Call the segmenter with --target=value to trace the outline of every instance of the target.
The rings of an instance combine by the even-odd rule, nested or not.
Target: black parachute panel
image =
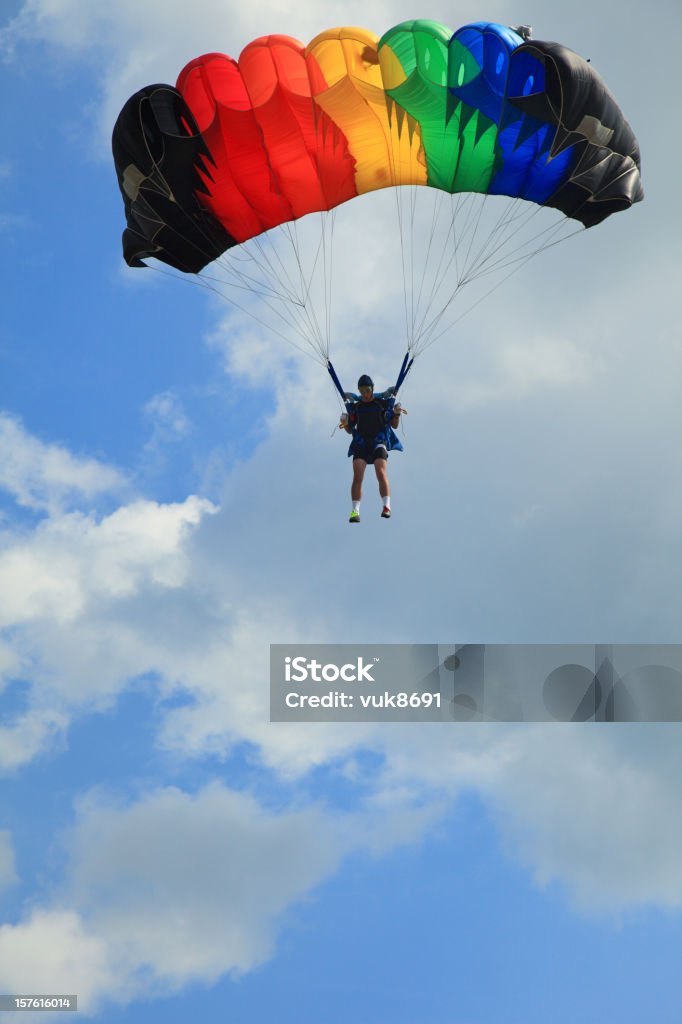
[[[532,124],[547,122],[557,127],[549,154],[550,161],[566,150],[572,147],[571,174],[545,203],[589,227],[598,224],[613,213],[626,209],[645,197],[640,175],[641,161],[637,139],[610,91],[590,63],[569,49],[557,43],[532,40],[513,50],[510,61],[510,83],[519,92],[515,96],[513,87],[507,95],[507,116],[513,120],[515,109]],[[536,62],[542,70],[540,74],[532,73]],[[534,90],[533,81],[543,84],[544,88]]]
[[[214,217],[200,205],[197,195],[207,191],[199,171],[210,179],[210,169],[214,162],[192,114],[180,93],[170,85],[156,84],[134,93],[124,106],[115,124],[112,140],[113,156],[124,204],[127,227],[122,235],[124,257],[130,266],[144,266],[143,258],[152,256],[183,272],[196,273],[236,242]]]

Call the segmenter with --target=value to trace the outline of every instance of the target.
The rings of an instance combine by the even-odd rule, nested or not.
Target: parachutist
[[[472,309],[508,277],[507,269],[558,242],[554,229],[526,231],[540,206],[565,215],[571,235],[578,226],[591,227],[643,200],[639,144],[616,101],[590,63],[558,42],[531,40],[531,26],[477,22],[452,31],[430,20],[405,21],[378,35],[358,27],[333,28],[319,34],[308,46],[287,35],[269,35],[247,45],[238,60],[212,52],[187,63],[174,86],[156,83],[140,89],[126,102],[113,128],[112,147],[125,214],[122,251],[129,266],[144,267],[147,257],[193,276],[224,254],[218,278],[212,270],[196,283],[224,295],[238,309],[299,348],[289,331],[295,331],[326,365],[349,416],[342,426],[350,435],[354,469],[351,522],[358,522],[362,482],[367,464],[375,465],[384,519],[391,516],[387,466],[388,451],[403,448],[393,430],[402,414],[396,397],[417,355],[455,326],[444,319],[461,288],[495,270],[497,282],[468,308]],[[406,319],[411,308],[407,351],[394,387],[378,395],[345,393],[330,362],[333,228],[335,209],[348,200],[390,187],[404,193],[403,185],[496,200],[503,195],[528,206],[524,218],[510,205],[494,225],[463,201],[458,221],[440,218],[436,204],[424,254],[413,248],[422,234],[413,200],[411,217],[398,212]],[[295,222],[322,213],[320,244],[298,246]],[[409,288],[406,270],[424,262],[419,289]],[[325,295],[325,309],[316,311],[312,296],[318,291]],[[445,273],[455,259],[458,274]],[[455,241],[468,235],[465,247]]]
[[[373,465],[377,477],[382,505],[381,518],[391,518],[390,487],[387,474],[388,450],[402,450],[402,445],[394,432],[399,423],[402,410],[392,396],[395,392],[394,388],[379,395],[374,395],[374,383],[368,375],[362,375],[358,381],[359,396],[352,396],[354,401],[348,403],[349,413],[342,417],[340,425],[353,438],[347,454],[353,457],[353,478],[351,490],[352,508],[349,523],[359,523],[363,480],[367,465]]]

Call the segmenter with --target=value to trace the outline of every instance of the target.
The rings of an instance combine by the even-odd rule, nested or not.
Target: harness
[[[333,382],[343,401],[349,417],[349,423],[353,423],[353,432],[352,439],[348,452],[349,457],[359,447],[372,451],[379,445],[384,445],[388,451],[394,450],[403,451],[403,446],[397,435],[390,424],[393,417],[398,391],[410,370],[415,358],[408,352],[404,358],[395,385],[375,397],[386,403],[384,414],[384,426],[371,442],[359,435],[357,428],[357,418],[355,414],[355,409],[361,399],[359,395],[344,391],[331,361],[327,361],[327,368]]]
[[[395,450],[402,451],[403,445],[390,424],[394,414],[394,408],[396,400],[395,396],[386,399],[380,396],[376,396],[376,400],[383,402],[385,406],[383,414],[384,424],[378,433],[372,438],[368,438],[359,433],[358,426],[357,408],[361,400],[346,401],[345,405],[349,416],[349,423],[353,428],[352,440],[348,450],[348,455],[357,454],[360,449],[370,453],[380,446],[386,447],[387,451]]]

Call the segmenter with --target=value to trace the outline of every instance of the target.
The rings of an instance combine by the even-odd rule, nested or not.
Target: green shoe
[[[354,510],[350,513],[349,522],[352,523],[360,523],[360,515],[358,511]]]

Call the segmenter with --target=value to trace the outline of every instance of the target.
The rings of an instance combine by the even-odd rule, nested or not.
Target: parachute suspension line
[[[466,269],[471,258],[471,253],[481,222],[488,197],[484,193],[482,201],[475,204],[476,211],[470,234],[469,242],[464,260],[464,271],[463,269],[464,278],[457,283],[460,287],[466,278]]]
[[[296,299],[283,282],[282,278],[276,272],[265,255],[260,239],[257,235],[253,240],[259,246],[273,277],[282,290],[281,295],[266,285],[244,274],[235,267],[230,259],[223,253],[216,261],[226,273],[242,283],[241,287],[254,293],[253,284],[257,284],[262,290],[261,295],[268,293],[274,298],[284,301],[295,303]],[[201,250],[207,258],[207,262],[211,262],[214,258],[214,250],[212,241],[204,230],[199,226],[200,231],[207,243],[206,249]],[[254,263],[257,269],[262,272],[262,268],[251,252],[246,252],[243,243],[239,243],[238,248],[243,252],[246,259]],[[172,196],[170,185],[157,166],[158,173],[166,187],[169,196]],[[173,201],[186,216],[190,216],[187,210],[173,197]],[[272,306],[268,307],[290,326],[290,321],[275,310]],[[221,284],[237,288],[233,281],[220,281]],[[222,292],[218,293],[229,302],[234,301]],[[251,311],[244,307],[238,307],[244,312],[251,316]],[[233,248],[230,252],[234,261],[238,259]],[[180,233],[180,237],[189,242],[190,240]],[[287,269],[283,267],[285,275]]]
[[[325,347],[314,308],[309,305],[310,289],[317,261],[317,254],[312,268],[310,280],[306,281],[305,273],[301,257],[296,222],[293,221],[293,234],[291,224],[279,225],[279,236],[286,239],[293,252],[295,261],[299,272],[301,294],[296,296],[296,301],[300,315],[299,332],[306,342],[318,351],[321,357],[325,359]],[[278,259],[281,264],[282,262],[278,252]]]
[[[263,264],[278,282],[284,293],[294,303],[297,299],[295,286],[287,269],[283,263],[276,245],[268,232],[261,235],[255,236],[249,241],[253,243],[253,247],[260,255]],[[272,250],[273,255],[281,269],[281,274],[277,271],[276,267],[269,257],[266,251],[266,243]],[[253,253],[248,249],[248,256],[258,265]]]
[[[289,222],[264,235],[249,240],[249,252],[244,249],[243,258],[252,261],[263,276],[267,270],[280,284],[284,293],[278,296],[287,314],[268,305],[287,325],[318,353],[321,361],[326,361],[328,347],[324,340],[316,317],[314,308],[309,302],[312,279],[315,273],[320,244],[311,270],[310,279],[306,281],[306,276],[300,252],[296,222],[292,226]],[[278,238],[289,245],[293,253],[300,281],[297,289],[281,256],[276,242]],[[260,256],[260,261],[251,250],[251,243]],[[268,255],[268,247],[272,250],[273,258]],[[282,273],[278,273],[278,266],[282,268]],[[282,278],[286,275],[286,283]],[[300,346],[293,345],[300,350]]]
[[[280,286],[280,292],[273,289],[263,278],[263,270],[251,252],[246,249],[244,243],[240,243],[219,256],[213,265],[222,269],[224,273],[244,283],[243,287],[253,290],[254,284],[259,288],[261,293],[269,292],[272,296],[285,301],[293,301],[293,296],[290,289],[284,286],[272,267],[267,281],[274,279]],[[261,277],[257,279],[238,267],[239,263],[254,265],[256,271],[260,271]],[[267,263],[267,257],[263,253],[263,263]],[[204,277],[210,276],[201,272]]]
[[[236,276],[238,280],[243,280],[250,282],[243,285],[245,289],[252,290],[251,285],[254,283],[260,283],[246,276],[240,278],[240,272],[230,266],[225,264],[224,259],[224,254],[215,259],[214,249],[213,244],[206,232],[199,226],[200,231],[207,243],[206,248],[200,250],[207,259],[207,263],[214,260],[222,266],[230,273]],[[196,247],[196,242],[188,238],[180,232],[176,232],[180,238]],[[189,218],[190,215],[182,204],[178,203],[176,199],[173,199],[179,209]],[[261,285],[264,293],[268,292],[275,297],[276,293],[266,285]],[[171,193],[168,184],[162,174],[159,172],[160,176]]]
[[[467,280],[472,280],[476,277],[479,270],[495,255],[501,252],[511,239],[511,232],[514,228],[515,222],[520,219],[524,225],[530,222],[537,212],[537,208],[530,208],[530,215],[528,205],[524,204],[526,208],[518,215],[514,212],[520,200],[514,198],[506,206],[497,222],[492,229],[488,237],[478,251],[466,275]]]
[[[415,299],[415,233],[416,217],[415,213],[418,199],[418,185],[412,185],[409,191],[409,229],[408,238],[409,260],[409,286],[410,308],[410,343],[412,348],[414,345],[414,339],[416,318]]]
[[[233,264],[240,262],[250,262],[263,278],[267,270],[267,278],[276,281],[280,288],[280,296],[283,301],[295,301],[295,296],[293,283],[286,272],[280,273],[266,251],[266,244],[273,250],[273,256],[279,256],[268,234],[264,233],[253,237],[246,243],[240,243],[238,247],[232,248],[220,258],[219,262],[229,271],[234,272]],[[254,250],[261,257],[257,260]]]
[[[392,189],[394,193],[399,233],[401,261],[401,268],[403,284],[403,310],[405,322],[405,329],[408,348],[410,344],[410,323],[408,305],[407,281],[403,207],[404,196],[403,175],[402,148],[400,144],[400,131],[399,122],[396,118],[396,132],[398,143],[396,148],[393,144],[391,136],[392,132],[394,113],[391,103],[387,99],[387,114],[389,126],[389,157],[394,184]]]
[[[249,317],[286,341],[307,357],[319,363],[319,358],[309,350],[298,345],[287,336],[245,307],[235,301],[223,291],[213,285],[207,283],[201,275],[188,275],[181,272],[176,273],[172,271],[165,270],[155,265],[148,268],[156,272],[195,287],[200,287],[215,294],[230,305],[234,306]]]
[[[495,221],[486,215],[486,209],[491,210],[491,200],[484,194],[450,194],[451,214],[448,225],[444,229],[444,241],[436,268],[432,275],[434,246],[429,236],[416,309],[420,318],[414,322],[410,350],[416,356],[483,300],[479,298],[452,323],[438,331],[446,314],[460,291],[471,282],[484,277],[510,270],[486,292],[485,297],[506,281],[508,276],[535,255],[564,239],[553,240],[568,222],[564,219],[518,241],[517,232],[527,230],[541,208],[517,198],[509,198],[499,213],[495,212]],[[453,262],[455,267],[455,282],[444,292],[436,310],[436,301],[444,288]],[[442,195],[435,206],[431,222],[432,230],[439,217]],[[427,301],[423,302],[423,284],[428,273],[431,283]],[[582,231],[581,227],[565,236]]]
[[[250,317],[280,336],[288,340],[286,336],[259,317],[249,308],[235,301],[233,297],[221,289],[227,288],[247,290],[253,294],[254,290],[251,284],[242,285],[235,284],[233,280],[222,280],[203,274],[192,275],[192,280],[208,290],[212,291]],[[268,298],[267,289],[260,294],[268,309],[287,326],[297,331],[295,323],[272,303],[271,298],[278,298],[281,302],[281,297],[271,292]],[[240,281],[240,274],[231,267],[227,267],[226,270]],[[173,277],[180,276],[167,271],[163,271],[157,267],[153,267],[157,272],[166,274]],[[217,288],[206,282],[212,280],[223,288]],[[189,280],[186,276],[182,274],[182,280]],[[295,313],[295,304],[292,309]],[[207,252],[207,256],[213,255]]]
[[[415,233],[416,211],[418,196],[418,186],[414,185],[411,190],[411,205],[410,228],[410,290],[411,312],[411,332],[412,344],[414,344],[415,320],[416,316],[415,301],[415,271],[414,260],[415,248],[414,241]]]
[[[456,230],[457,220],[462,210],[466,210],[467,222],[470,217],[471,205],[471,195],[458,193],[456,202],[453,194],[449,193],[451,211],[450,222],[444,232],[444,238],[440,247],[440,257],[436,268],[432,275],[431,289],[417,329],[414,344],[416,353],[422,350],[421,341],[425,331],[425,326],[435,304],[436,297],[445,283],[446,278],[454,262],[455,265],[455,283],[449,293],[451,299],[461,285],[460,272],[458,262],[458,253],[463,241],[458,236]]]
[[[454,214],[450,218],[450,223],[444,232],[444,237],[440,245],[440,255],[434,255],[434,259],[438,260],[435,270],[431,266],[431,256],[434,248],[433,242],[436,235],[445,195],[445,190],[438,190],[437,196],[433,201],[433,210],[426,254],[423,263],[422,277],[416,307],[415,321],[413,326],[412,349],[415,353],[419,351],[419,343],[424,324],[443,279],[452,263],[453,255],[452,251],[444,269],[447,250],[452,248],[449,244],[454,226]],[[431,285],[426,303],[422,305],[423,289],[428,273],[431,279]],[[448,193],[451,207],[452,207],[452,195]]]
[[[524,227],[530,223],[536,215],[539,208],[531,205],[518,198],[511,198],[504,207],[497,222],[491,229],[487,237],[470,263],[463,278],[463,283],[467,283],[479,276],[479,269],[495,256],[501,253],[504,248],[512,239],[512,232],[519,229],[513,226],[517,220],[521,220]],[[518,215],[514,212],[520,203],[523,207]]]
[[[328,282],[329,288],[329,318],[328,341],[328,349],[331,350],[332,330],[333,288],[334,276],[333,278],[334,258],[334,235],[336,223],[336,208],[331,210],[330,218],[331,222],[330,231],[330,247]]]
[[[260,297],[267,297],[283,301],[287,298],[280,293],[270,288],[262,282],[242,272],[230,267],[224,268],[226,276],[230,274],[234,277],[234,281],[229,282],[229,286],[239,290],[247,291]],[[228,280],[200,271],[203,280],[210,280],[215,281],[221,284],[227,284]]]
[[[332,276],[335,215],[333,211],[320,211],[320,225],[322,254],[321,287],[323,291],[324,317],[323,347],[326,358],[328,359],[331,347],[332,322],[331,318],[333,277]]]
[[[473,196],[468,193],[453,193],[451,197],[451,208],[452,212],[449,227],[446,233],[438,269],[435,275],[428,304],[430,308],[452,265],[455,265],[455,290],[460,287],[463,271],[463,267],[460,262],[460,252],[472,227],[473,211],[474,207]],[[449,248],[450,255],[446,263],[445,259]],[[453,195],[458,195],[455,203]]]
[[[428,237],[428,244],[427,249],[423,263],[421,278],[416,305],[417,311],[420,309],[427,270],[429,263],[437,225],[442,207],[445,193],[441,190],[439,190],[437,198],[433,205],[433,210],[431,222],[431,226]]]
[[[331,350],[332,344],[332,313],[334,294],[332,290],[334,283],[334,229],[336,226],[336,208],[331,213],[332,224],[330,232],[330,238],[329,275],[329,347]]]
[[[460,259],[460,250],[466,239],[472,215],[473,205],[471,194],[465,193],[458,193],[456,206],[453,215],[452,233],[453,245],[453,252],[456,269],[456,280],[459,285],[463,271],[463,265]]]
[[[457,204],[454,210],[453,194],[449,193],[451,210],[450,224],[444,233],[445,237],[440,248],[440,257],[436,268],[432,275],[431,287],[417,331],[414,344],[418,347],[423,331],[425,322],[435,302],[435,298],[444,282],[445,278],[453,263],[457,261],[457,242],[455,232],[456,214],[462,206],[462,193],[458,194]],[[458,272],[456,276],[455,291],[459,285]],[[450,254],[446,261],[448,250],[450,250]]]
[[[417,297],[417,310],[421,306],[424,289],[426,282],[426,273],[429,263],[437,226],[439,221],[445,194],[443,190],[438,189],[438,193],[435,201],[433,205],[433,212],[431,215],[431,225],[428,236],[428,244],[422,268],[422,277],[419,286],[419,294]]]
[[[507,211],[507,203],[500,215],[496,224],[489,230],[487,238],[474,251],[474,247],[478,242],[478,234],[488,196],[484,196],[478,208],[478,214],[475,220],[470,226],[470,234],[466,254],[464,258],[461,273],[458,278],[458,285],[462,288],[472,277],[472,268],[475,268],[478,262],[489,246],[493,245],[500,229],[500,225],[504,223]]]
[[[308,345],[318,353],[320,361],[326,361],[326,347],[313,309],[309,304],[311,281],[315,271],[315,261],[311,273],[311,279],[307,281],[301,257],[296,225],[294,221],[295,237],[288,223],[260,236],[255,237],[238,247],[241,251],[238,256],[232,249],[221,264],[227,272],[233,274],[238,273],[231,264],[231,257],[252,263],[263,278],[274,279],[282,291],[273,295],[278,300],[281,308],[275,308],[272,303],[266,302],[268,309],[281,320]],[[300,282],[297,288],[280,253],[280,242],[288,244],[293,252]],[[271,325],[243,307],[238,307],[268,328],[273,329]],[[290,339],[285,339],[300,351],[304,351]],[[234,305],[238,305],[231,296],[224,296]],[[246,285],[252,293],[259,294],[252,286]],[[235,287],[233,280],[228,283],[230,287]]]
[[[574,236],[583,232],[585,229],[582,225],[566,235],[523,256],[519,256],[514,260],[506,264],[507,267],[511,265],[509,272],[493,284],[491,288],[482,295],[468,307],[453,321],[449,323],[438,333],[429,337],[420,350],[422,351],[438,340],[449,331],[475,308],[479,305],[511,277],[521,269],[536,255],[565,241]],[[438,317],[439,321],[445,311],[445,308]],[[552,229],[556,232],[557,226],[553,225]],[[434,324],[432,330],[439,325]],[[559,227],[565,226],[560,222]]]
[[[435,330],[441,322],[444,316],[461,290],[473,279],[465,265],[458,280],[455,288],[440,309],[423,328],[422,335],[423,340],[421,350],[429,346],[435,339],[432,337]],[[475,238],[480,222],[478,217],[470,239]],[[486,296],[502,284],[506,278],[505,277],[494,285],[486,294]],[[462,318],[461,316],[440,333],[438,337]],[[469,258],[469,253],[471,250],[471,239],[467,255],[467,263]],[[467,311],[479,304],[477,300]]]
[[[241,242],[237,248],[241,251],[241,258],[231,249],[228,255],[222,254],[216,261],[229,278],[225,280],[216,279],[202,274],[196,276],[196,281],[209,290],[213,291],[233,306],[290,343],[298,350],[310,355],[286,335],[254,313],[252,309],[235,301],[233,296],[218,288],[206,283],[206,280],[215,280],[223,287],[246,290],[261,297],[269,310],[288,327],[309,341],[309,336],[291,315],[287,315],[269,301],[272,299],[288,305],[293,316],[300,315],[297,308],[302,305],[267,255],[261,238],[266,236],[257,236],[251,240],[260,253],[264,264],[281,289],[281,294],[234,266],[239,260],[252,262],[263,276],[263,267],[254,256],[253,252],[247,251]],[[208,243],[204,253],[210,262],[214,254],[206,232],[201,231]],[[272,241],[268,240],[290,285],[291,281]],[[313,344],[313,347],[320,351],[320,346]],[[177,204],[182,211],[187,213],[181,205]],[[258,286],[260,291],[254,289],[254,284]]]
[[[491,263],[489,261],[502,250],[490,253],[482,263],[482,268],[472,275],[470,280],[477,279],[500,271],[521,261],[529,259],[548,248],[584,230],[582,226],[570,232],[561,238],[555,239],[556,235],[563,229],[571,225],[570,217],[549,226],[527,239],[512,252],[501,255]],[[536,214],[537,208],[526,218],[525,224],[529,224]],[[528,252],[528,248],[546,236],[546,240],[541,245],[537,245]]]
[[[234,307],[291,344],[300,352],[310,355],[306,350],[254,312],[252,308],[235,300],[232,290],[247,291],[260,299],[275,318],[297,334],[319,354],[319,359],[327,363],[329,330],[325,342],[313,309],[308,304],[312,279],[315,273],[320,246],[311,270],[310,281],[306,282],[298,245],[287,223],[287,234],[294,253],[301,278],[302,293],[300,297],[273,237],[274,232],[266,232],[234,247],[214,260],[213,267],[218,266],[224,276],[218,277],[203,273],[195,276],[197,284],[219,295]],[[203,252],[210,263],[213,257],[213,248],[207,233],[202,231],[207,244]],[[254,266],[254,273],[248,273],[242,268],[246,265]],[[187,213],[179,203],[178,207]]]
[[[266,303],[269,309],[297,334],[301,336],[304,340],[309,341],[308,333],[305,320],[306,311],[303,304],[293,292],[287,288],[277,271],[275,263],[268,256],[264,243],[259,236],[251,240],[255,243],[253,248],[261,255],[262,264],[250,250],[246,255],[263,275],[266,267],[282,287],[286,288],[285,294],[278,297],[282,308],[276,308],[270,303]],[[267,243],[275,252],[278,262],[281,263],[279,256],[276,252],[276,248],[272,239],[268,238]],[[294,283],[289,279],[293,289]]]
[[[410,321],[408,307],[408,301],[407,278],[405,254],[405,242],[403,221],[402,200],[401,193],[403,186],[398,184],[395,189],[396,206],[399,230],[401,257],[401,263],[403,283],[403,300],[407,346],[409,351],[412,346],[412,338],[410,328]]]
[[[301,249],[296,222],[294,220],[293,225],[288,224],[283,226],[294,254],[299,270],[301,286],[301,300],[308,325],[308,338],[310,342],[319,352],[322,358],[326,362],[328,358],[328,346],[318,318],[314,302],[311,301],[311,292],[314,278],[318,268],[320,253],[323,247],[324,237],[324,225],[318,242],[310,272],[307,278],[301,254]]]
[[[332,301],[333,242],[335,219],[333,209],[328,219],[323,211],[320,214],[323,249],[323,283],[324,291],[326,352],[328,359],[331,346],[331,337],[332,323],[331,319]],[[329,233],[329,243],[327,247],[327,222],[330,226]]]
[[[478,280],[491,275],[497,274],[509,267],[513,267],[517,264],[523,265],[537,255],[544,252],[563,241],[567,240],[574,235],[582,232],[585,229],[581,226],[568,234],[552,241],[547,241],[529,252],[513,256],[510,255],[506,260],[494,265],[478,274],[476,278]],[[554,231],[555,235],[557,230],[555,227]]]
[[[327,276],[327,257],[326,234],[326,226],[322,210],[319,215],[322,247],[322,266],[324,310],[324,329],[322,335],[322,340],[326,347],[327,357],[329,356],[329,320],[328,299]]]
[[[288,223],[282,226],[291,247],[299,271],[301,290],[301,304],[307,326],[304,336],[309,343],[319,352],[322,359],[326,362],[328,354],[315,309],[314,304],[310,302],[310,294],[313,280],[318,264],[321,242],[319,241],[308,279],[303,264],[296,220],[293,225]]]

